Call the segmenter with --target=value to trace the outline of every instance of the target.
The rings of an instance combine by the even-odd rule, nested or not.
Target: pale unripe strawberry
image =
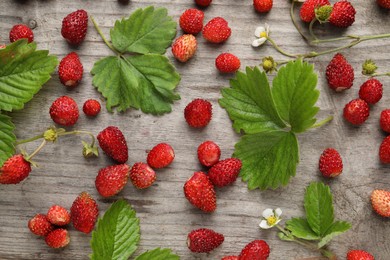
[[[389,218],[390,216],[390,191],[384,190],[374,190],[371,195],[371,201],[373,210],[381,216],[384,217]]]
[[[197,41],[195,37],[191,34],[185,34],[176,39],[174,43],[172,45],[172,52],[175,58],[180,61],[182,62],[186,62],[187,61],[194,56],[195,53],[197,48]]]

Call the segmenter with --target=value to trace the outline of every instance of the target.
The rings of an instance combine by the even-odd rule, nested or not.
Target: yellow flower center
[[[271,216],[266,219],[268,225],[271,226],[275,225],[277,221],[277,218],[275,216]]]
[[[264,31],[263,30],[260,34],[260,37],[262,38],[265,37],[263,38],[267,37],[267,33]]]

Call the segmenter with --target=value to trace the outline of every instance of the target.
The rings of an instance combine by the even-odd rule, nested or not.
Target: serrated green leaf
[[[291,218],[293,219],[287,221],[286,224],[286,228],[296,237],[307,240],[319,240],[320,238],[310,227],[306,219],[302,218]]]
[[[176,100],[180,99],[180,96],[174,91],[180,80],[179,75],[166,57],[156,54],[149,54],[145,55],[139,55],[127,57],[113,56],[101,59],[100,61],[96,62],[91,72],[94,75],[93,80],[93,84],[102,94],[107,100],[106,108],[111,111],[113,107],[117,106],[119,111],[124,111],[131,107],[138,109],[140,108],[144,113],[161,114],[166,113],[171,111],[171,103]]]
[[[125,200],[121,199],[112,204],[103,217],[98,220],[97,227],[92,233],[91,245],[93,253],[90,257],[93,260],[127,260],[134,252],[137,248],[137,244],[140,239],[140,231],[139,220],[136,216],[136,212],[131,207]]]
[[[271,131],[248,135],[244,135],[235,147],[234,157],[239,158],[242,162],[242,168],[240,174],[242,176],[243,180],[248,182],[248,188],[250,189],[261,188],[259,189],[275,188],[287,184],[291,176],[295,175],[296,166],[299,160],[298,144],[295,134],[291,132],[280,131],[274,130],[276,131]]]
[[[10,117],[2,114],[0,114],[0,167],[2,166],[5,161],[13,155],[15,151],[14,144],[16,140],[16,137],[14,133],[15,126],[12,122]]]
[[[306,213],[307,220],[312,230],[319,236],[323,237],[332,224],[334,220],[334,215],[332,201],[332,195],[329,187],[321,182],[312,182],[307,188],[305,194],[304,201],[304,205]]]
[[[334,237],[339,235],[345,232],[351,228],[351,224],[347,222],[343,221],[337,221],[332,224],[318,244],[319,249],[320,248],[324,246],[330,242]]]
[[[145,54],[152,53],[161,54],[165,53],[167,47],[171,45],[172,41],[176,34],[176,22],[172,20],[172,18],[167,15],[167,8],[159,8],[155,9],[151,6],[144,9],[138,9],[127,19],[123,19],[115,23],[115,27],[111,31],[111,38],[113,46],[121,53],[127,52]]]
[[[165,249],[158,248],[151,250],[144,253],[137,257],[135,260],[179,260],[180,258],[179,256],[173,253],[172,252],[170,249]]]
[[[233,127],[238,133],[242,130],[246,133],[256,133],[284,128],[285,125],[278,115],[272,96],[270,87],[266,76],[264,72],[260,72],[258,67],[253,68],[246,67],[246,74],[239,72],[236,73],[236,78],[230,81],[231,88],[226,88],[222,89],[222,94],[223,98],[219,100],[220,105],[225,108],[233,122]]]
[[[319,108],[314,106],[317,101],[319,96],[319,92],[316,88],[317,80],[317,75],[313,70],[313,66],[308,63],[297,60],[288,64],[280,69],[273,81],[273,85],[272,92],[278,112],[283,120],[289,123],[293,132],[298,133],[303,132],[312,126],[316,121],[315,117],[319,110]]]
[[[0,110],[10,111],[23,108],[25,103],[31,100],[32,98],[50,78],[51,73],[53,73],[57,65],[58,61],[55,56],[48,55],[48,51],[36,50],[36,43],[29,43],[25,40],[20,40],[9,45],[0,51]]]

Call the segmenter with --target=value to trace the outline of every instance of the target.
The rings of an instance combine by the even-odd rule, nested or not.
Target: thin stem
[[[388,73],[375,73],[369,76],[371,76],[371,77],[386,76],[390,76],[390,72],[386,72]]]
[[[311,129],[320,127],[329,122],[332,120],[333,120],[333,116],[330,116],[325,119],[317,123],[310,127]]]
[[[26,158],[27,161],[32,159],[45,145],[46,144],[46,140],[44,139],[38,148],[31,154]]]
[[[267,39],[273,46],[277,51],[285,56],[296,58],[300,56],[296,54],[291,54],[286,52],[279,47],[270,37],[267,37]]]
[[[334,38],[326,39],[318,39],[318,38],[314,40],[311,42],[312,44],[325,43],[339,41],[347,40],[351,39],[355,39],[359,38],[358,36],[350,35],[347,36]]]
[[[34,141],[40,139],[44,137],[43,134],[39,134],[41,135],[38,135],[34,137],[30,138],[17,141],[16,142],[15,144],[18,145]]]
[[[314,41],[319,39],[317,37],[314,33],[313,28],[314,23],[318,20],[317,19],[313,19],[310,23],[309,27],[309,31],[311,36],[314,40]],[[311,42],[313,42],[312,40]]]
[[[86,134],[90,136],[91,136],[92,142],[91,141],[91,146],[94,146],[95,142],[95,138],[93,134],[90,132],[82,130],[75,130],[73,131],[61,133],[58,134],[58,136],[62,136],[76,134]]]
[[[90,17],[93,23],[95,28],[107,46],[114,52],[119,55],[121,54],[119,53],[118,52],[108,40],[106,39],[97,23],[92,15]]]
[[[310,43],[310,39],[308,39],[308,37],[304,34],[296,21],[294,14],[295,4],[297,2],[296,0],[292,0],[292,3],[290,9],[290,16],[293,23],[295,27],[304,40]]]

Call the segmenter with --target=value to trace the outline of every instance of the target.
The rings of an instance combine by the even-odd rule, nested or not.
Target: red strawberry
[[[215,43],[220,43],[224,42],[229,38],[231,34],[231,30],[229,26],[228,27],[228,23],[224,18],[220,17],[216,17],[209,21],[204,27],[202,31],[202,34],[205,39],[210,42]]]
[[[380,117],[380,126],[382,130],[388,133],[390,133],[390,109],[386,109],[382,111]]]
[[[19,183],[29,176],[29,174],[31,171],[31,163],[25,160],[22,154],[16,154],[6,160],[3,165],[0,169],[0,184],[17,184]]]
[[[347,254],[347,260],[375,260],[375,259],[372,255],[365,251],[361,250],[350,250]]]
[[[184,114],[186,121],[191,127],[200,128],[207,126],[211,119],[212,115],[212,106],[210,102],[206,100],[200,99],[195,99],[191,102],[185,107]]]
[[[354,22],[355,20],[355,16],[356,12],[354,8],[350,2],[345,0],[340,0],[342,1],[336,2],[333,6],[333,8],[331,14],[329,18],[329,22],[333,25],[339,27],[347,27],[351,26]]]
[[[344,118],[349,122],[354,125],[360,125],[364,123],[367,119],[369,116],[369,106],[364,100],[360,99],[354,99],[347,104],[345,105],[343,113]]]
[[[240,160],[235,158],[231,158],[220,161],[216,164],[209,170],[208,175],[211,181],[215,186],[219,187],[223,187],[231,184],[236,181],[237,178],[241,169],[242,164]]]
[[[34,35],[32,31],[27,25],[22,24],[18,24],[13,26],[9,34],[9,38],[11,43],[23,38],[27,39],[30,44],[34,39]]]
[[[329,178],[335,177],[341,174],[343,170],[343,166],[342,159],[338,151],[332,148],[326,148],[322,153],[319,160],[319,169],[323,176]]]
[[[209,6],[211,4],[212,0],[195,0],[195,3],[200,6],[205,7]]]
[[[110,166],[100,169],[96,178],[95,183],[96,188],[100,195],[104,197],[110,197],[115,195],[121,191],[125,186],[127,184],[130,170],[129,166],[125,164],[121,164],[119,165],[114,165]]]
[[[193,8],[191,9],[187,9],[180,17],[179,21],[181,29],[186,33],[191,34],[197,34],[202,31],[203,25],[204,14],[203,11]]]
[[[365,101],[370,104],[374,104],[378,102],[382,97],[383,89],[382,85],[383,86],[379,80],[372,78],[362,84],[359,91],[359,97]]]
[[[384,190],[374,190],[371,195],[371,200],[372,206],[375,212],[379,214],[380,216],[385,217],[390,217],[390,191]]]
[[[337,53],[333,58],[328,65],[326,69],[326,76],[329,87],[334,90],[338,92],[351,88],[353,84],[354,76],[354,71],[352,66],[348,62],[342,54]]]
[[[308,23],[315,19],[315,9],[322,6],[326,5],[330,5],[330,4],[329,0],[306,0],[302,5],[300,9],[300,16],[301,20]]]
[[[253,4],[256,11],[261,13],[265,13],[270,11],[272,8],[273,4],[273,0],[253,0]]]
[[[221,259],[222,260],[239,260],[239,257],[237,256],[226,256]]]
[[[234,55],[230,53],[222,53],[216,58],[215,63],[216,68],[222,73],[233,73],[237,71],[240,67],[241,63],[240,64],[240,59]]]
[[[166,167],[171,164],[174,159],[175,156],[173,148],[168,144],[166,143],[160,143],[153,147],[150,151],[147,156],[147,163],[153,168],[162,168]]]
[[[84,41],[87,32],[88,24],[88,15],[86,11],[84,10],[78,10],[69,14],[63,19],[62,24],[61,34],[70,44],[77,45]]]
[[[215,164],[219,161],[221,153],[219,146],[215,143],[211,141],[206,141],[199,145],[197,152],[199,161],[203,166],[209,167]]]
[[[380,146],[379,153],[379,157],[381,162],[385,164],[386,164],[390,163],[390,136],[387,136],[382,142]]]
[[[101,105],[100,104],[97,100],[93,99],[89,99],[84,103],[83,108],[83,112],[88,116],[94,117],[95,116],[99,113],[101,109]]]
[[[90,233],[93,229],[98,216],[98,207],[94,199],[86,192],[81,192],[73,203],[70,210],[71,212],[71,219],[74,227],[78,230],[85,233]]]
[[[172,53],[176,59],[182,62],[186,62],[187,61],[194,56],[195,53],[197,48],[197,42],[195,37],[191,34],[185,34],[176,39],[172,46],[171,51],[172,49]]]
[[[123,134],[119,128],[115,126],[109,126],[103,130],[98,134],[97,138],[100,146],[105,153],[119,164],[125,163],[128,159],[128,149],[127,144],[125,138]]]
[[[191,204],[205,212],[211,212],[215,211],[216,207],[216,196],[215,192],[214,187],[208,176],[202,172],[195,172],[193,176],[187,180],[184,186],[184,194]]]
[[[382,7],[388,9],[390,9],[390,0],[377,0],[377,4]]]
[[[155,171],[146,164],[141,162],[137,162],[139,163],[135,163],[131,169],[130,176],[130,178],[134,186],[139,189],[144,189],[149,187],[154,183],[156,179],[156,175]]]
[[[52,103],[52,104],[50,108],[50,115],[53,121],[58,124],[65,126],[70,126],[74,125],[77,121],[79,117],[79,112],[77,104],[74,99],[71,98],[67,96],[62,96],[58,98]]]
[[[58,226],[63,226],[69,224],[71,219],[70,218],[70,214],[66,209],[62,207],[57,205],[52,205],[54,206],[50,207],[47,213],[47,218],[50,222],[51,223]]]
[[[61,83],[67,87],[73,88],[77,86],[81,80],[83,75],[83,66],[80,61],[79,57],[76,52],[71,52],[62,59],[59,65],[59,69],[58,70],[59,76]]]
[[[36,214],[33,218],[29,220],[28,225],[28,227],[33,234],[40,236],[45,236],[54,229],[54,227],[49,221],[46,216],[47,215],[41,214]]]
[[[269,257],[270,251],[270,249],[267,243],[263,240],[255,240],[248,244],[247,244],[241,252],[239,258],[241,260],[265,260]]]
[[[189,249],[193,252],[200,253],[207,253],[213,250],[218,247],[222,244],[224,240],[224,236],[221,234],[214,231],[210,229],[205,228],[201,228],[201,229],[194,230],[189,233],[187,239],[187,245]]]
[[[65,229],[60,228],[52,231],[46,236],[45,241],[48,246],[52,248],[60,248],[64,247],[68,245],[70,241],[70,238],[67,230]]]

